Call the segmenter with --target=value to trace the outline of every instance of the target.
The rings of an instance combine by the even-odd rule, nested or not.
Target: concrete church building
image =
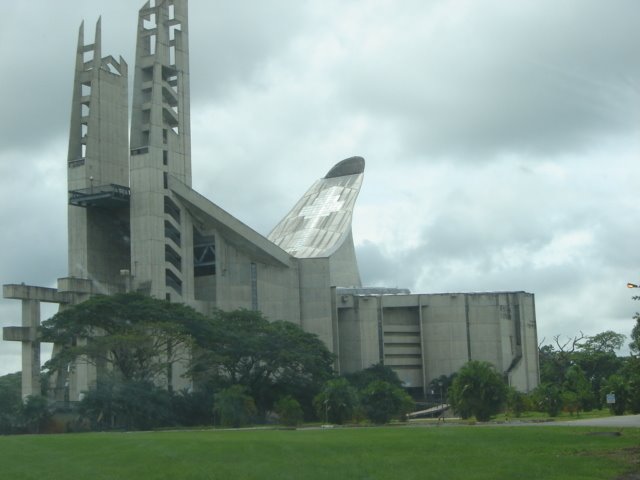
[[[206,314],[214,309],[260,309],[268,318],[288,320],[315,334],[337,355],[336,369],[341,373],[356,371],[382,361],[393,368],[408,387],[425,391],[431,379],[453,373],[470,359],[490,361],[518,390],[529,391],[539,384],[534,296],[523,292],[452,294],[411,294],[404,289],[362,288],[351,229],[354,206],[364,178],[365,160],[357,156],[339,162],[314,184],[266,238],[191,188],[189,64],[187,0],[159,0],[147,2],[139,12],[131,126],[128,132],[128,65],[123,59],[102,55],[100,20],[92,43],[87,43],[80,26],[73,93],[68,158],[68,277],[59,279],[57,289],[14,284],[4,286],[4,298],[22,300],[22,326],[4,328],[3,340],[22,342],[23,396],[39,393],[40,349],[36,331],[40,321],[40,302],[59,303],[61,309],[95,295],[135,290],[173,302],[183,302]],[[76,401],[95,381],[95,369],[89,364],[76,364],[66,379],[57,379],[57,392],[64,388],[66,397]],[[189,385],[178,370],[170,377],[178,389]]]

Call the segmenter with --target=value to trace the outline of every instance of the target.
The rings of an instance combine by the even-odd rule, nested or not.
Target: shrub
[[[298,401],[294,398],[290,396],[285,396],[278,400],[275,405],[275,411],[279,416],[281,424],[288,426],[296,426],[303,422],[303,411]]]
[[[238,385],[233,385],[215,395],[214,399],[215,403],[214,408],[214,412],[218,417],[221,425],[236,428],[249,424],[251,419],[256,413],[256,408],[255,403],[252,397],[246,393],[246,389],[242,386]]]

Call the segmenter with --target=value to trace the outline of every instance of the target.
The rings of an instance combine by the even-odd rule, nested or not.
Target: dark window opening
[[[169,151],[165,150],[163,152],[163,165],[166,166],[168,165],[168,158],[169,160],[168,152]]]
[[[180,214],[181,215],[179,207],[166,195],[164,198],[164,213],[169,215],[176,221],[179,225],[181,220]]]
[[[172,225],[169,221],[165,220],[165,237],[171,239],[177,246],[181,247],[181,235],[179,230]]]
[[[202,235],[198,230],[194,228],[193,233],[194,249],[193,247],[194,263],[194,276],[198,277],[216,274],[216,263],[215,242],[215,238],[213,235],[209,236]]]
[[[165,280],[166,286],[174,289],[178,294],[182,295],[182,282],[180,278],[174,273],[169,269],[165,269]]]
[[[172,264],[177,270],[182,270],[181,257],[170,245],[165,245],[165,261]]]

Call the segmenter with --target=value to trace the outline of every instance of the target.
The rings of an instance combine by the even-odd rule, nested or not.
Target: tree
[[[96,388],[86,392],[85,396],[80,403],[79,410],[84,417],[90,421],[93,429],[102,430],[118,429],[131,430],[149,430],[155,428],[171,426],[174,424],[174,416],[172,410],[171,393],[165,389],[159,387],[148,381],[121,380],[112,376],[108,376],[101,379]]]
[[[359,390],[365,389],[368,385],[377,380],[386,382],[397,387],[402,387],[403,384],[395,371],[391,368],[381,363],[377,363],[365,369],[352,373],[346,374],[345,377],[353,387]]]
[[[327,422],[335,423],[340,425],[347,421],[352,419],[359,402],[357,391],[345,378],[338,378],[327,381],[324,385],[320,393],[314,398],[313,403],[318,417]]]
[[[621,349],[627,336],[610,330],[586,338],[588,339],[580,346],[582,350],[589,352],[610,353],[614,353]]]
[[[538,410],[545,412],[551,417],[557,416],[560,412],[562,408],[562,403],[561,390],[559,386],[553,383],[543,383],[535,389],[532,396]]]
[[[432,397],[432,402],[440,404],[441,403],[447,403],[448,393],[450,388],[458,372],[455,372],[449,376],[445,375],[441,375],[438,377],[431,380],[428,385],[428,390]]]
[[[574,354],[580,347],[582,342],[586,337],[581,331],[580,335],[564,339],[559,334],[553,337],[555,345],[545,345],[539,347],[539,356],[541,383],[554,383],[561,386],[564,383],[567,370],[573,363],[573,358]]]
[[[20,416],[22,407],[21,390],[21,374],[18,372],[0,377],[0,434],[7,434],[14,433],[19,426],[20,422]]]
[[[228,427],[238,428],[249,424],[252,418],[256,413],[256,408],[255,403],[252,397],[246,393],[245,387],[238,385],[234,385],[215,395],[214,413],[218,416],[221,425]]]
[[[636,322],[632,330],[631,337],[631,342],[629,345],[632,355],[640,355],[640,313],[636,313],[633,318]],[[634,295],[633,299],[640,299],[640,297]]]
[[[22,409],[22,414],[28,433],[40,433],[42,429],[51,417],[52,414],[49,408],[47,399],[39,395],[30,395],[25,400]]]
[[[360,394],[362,404],[367,417],[373,422],[377,424],[381,424],[388,423],[394,417],[403,417],[413,408],[414,403],[410,396],[401,388],[397,386],[381,380],[375,380],[366,387]]]
[[[499,412],[506,398],[507,388],[500,374],[496,372],[493,366],[487,362],[475,361],[470,361],[460,369],[453,382],[450,392],[450,401],[455,411],[465,418],[475,416],[478,421],[488,421],[491,416]]]
[[[230,312],[216,311],[211,319],[207,319],[206,327],[192,333],[195,341],[195,348],[189,374],[196,382],[215,392],[233,385],[242,385],[255,401],[260,415],[264,416],[268,410],[272,409],[277,399],[290,394],[310,410],[312,400],[324,382],[332,376],[334,357],[315,335],[305,332],[293,323],[282,321],[269,322],[259,311],[237,310]]]
[[[602,396],[606,398],[607,394],[615,394],[615,403],[608,406],[615,415],[623,415],[625,412],[629,396],[629,388],[624,378],[620,375],[615,374],[611,376],[602,387]]]
[[[573,365],[567,370],[561,396],[565,408],[572,413],[578,413],[581,411],[590,411],[593,407],[595,403],[595,397],[590,384],[579,365]]]
[[[124,382],[156,382],[160,379],[170,380],[168,372],[173,363],[186,359],[191,339],[185,327],[204,322],[204,317],[190,307],[159,300],[136,293],[128,293],[109,296],[97,296],[58,313],[41,325],[41,334],[44,341],[56,343],[62,348],[44,367],[50,373],[64,372],[81,356],[101,369],[116,372]]]
[[[590,410],[601,405],[600,391],[603,383],[610,376],[620,371],[623,365],[622,359],[616,356],[616,351],[620,349],[624,342],[625,336],[612,331],[605,331],[592,336],[587,336],[581,332],[579,336],[570,337],[564,340],[559,336],[554,336],[554,345],[545,345],[540,347],[539,353],[541,380],[541,384],[555,384],[560,390],[560,396],[565,398],[565,407],[569,409],[569,403],[578,410]],[[576,368],[579,368],[585,381],[580,380],[580,387],[575,382]],[[567,388],[573,393],[564,393]],[[573,379],[568,378],[573,372]],[[587,392],[586,383],[590,392]]]
[[[592,408],[600,406],[600,392],[602,384],[612,375],[620,371],[623,365],[622,359],[616,356],[615,352],[621,348],[626,337],[624,335],[611,331],[606,331],[595,335],[588,337],[573,357],[574,363],[581,368],[588,383],[591,391],[590,401],[582,404],[583,409],[588,411]]]

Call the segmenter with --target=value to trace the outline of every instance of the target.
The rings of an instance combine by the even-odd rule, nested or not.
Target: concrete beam
[[[12,341],[27,342],[35,340],[35,335],[32,335],[33,329],[29,327],[3,327],[3,341]]]
[[[65,296],[59,294],[58,289],[19,284],[5,284],[3,287],[3,297],[7,299],[31,300],[48,303],[67,303],[67,300]]]
[[[186,204],[187,209],[204,223],[212,226],[218,230],[229,242],[250,253],[265,263],[288,267],[290,266],[292,257],[282,249],[243,223],[215,204],[204,197],[176,178],[170,175],[168,179],[169,188]]]

